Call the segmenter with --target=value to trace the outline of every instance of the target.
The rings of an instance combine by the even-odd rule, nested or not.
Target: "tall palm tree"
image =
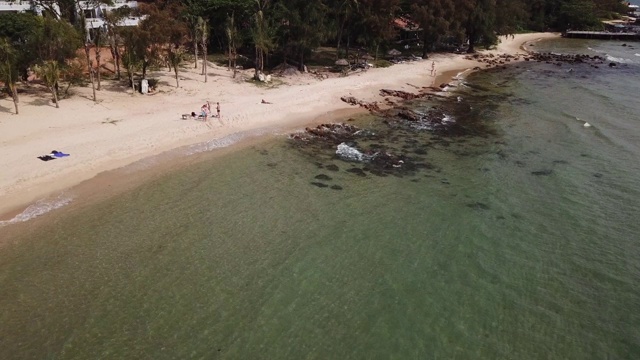
[[[208,78],[207,69],[207,45],[209,37],[209,30],[208,21],[203,19],[202,17],[198,17],[198,24],[197,28],[201,43],[203,60],[202,69],[202,73],[205,77],[205,84]]]

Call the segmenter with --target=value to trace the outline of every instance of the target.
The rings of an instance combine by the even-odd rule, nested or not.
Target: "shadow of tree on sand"
[[[34,99],[26,104],[29,104],[27,105],[42,106],[46,106],[55,107],[55,105],[51,99],[47,98],[36,98],[38,99]]]

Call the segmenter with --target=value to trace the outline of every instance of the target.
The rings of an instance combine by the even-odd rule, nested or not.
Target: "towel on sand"
[[[71,155],[56,150],[52,150],[50,154],[39,156],[37,158],[43,161],[47,161],[54,160],[57,158],[66,157]]]

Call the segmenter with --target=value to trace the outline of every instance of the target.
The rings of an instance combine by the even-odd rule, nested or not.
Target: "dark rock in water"
[[[440,183],[447,185],[451,184],[450,183],[448,180],[444,179],[440,181],[442,182]]]
[[[333,172],[339,171],[339,167],[338,166],[334,164],[331,164],[326,166],[326,170],[333,171],[335,171]]]
[[[343,188],[341,186],[337,185],[332,185],[330,188],[334,190],[343,190]]]
[[[403,110],[398,113],[398,115],[399,117],[406,120],[411,121],[418,121],[420,120],[420,116],[414,112],[410,110]]]
[[[624,43],[620,46],[626,47],[627,45],[628,44]]]
[[[469,207],[475,210],[489,210],[490,208],[489,206],[481,202],[474,202],[476,203],[471,203],[467,204],[467,207]]]
[[[347,170],[346,171],[365,178],[366,174],[363,169],[357,168],[351,168]]]
[[[603,174],[599,173],[594,173],[593,176],[597,178],[602,178],[603,176]]]
[[[618,65],[616,63],[612,62],[607,66],[611,67],[615,67]]]
[[[320,188],[325,188],[329,186],[329,185],[323,183],[317,182],[311,182],[311,184]]]
[[[548,169],[544,169],[544,170],[535,171],[531,172],[532,175],[541,176],[546,176],[551,175],[553,171]]]
[[[306,128],[304,133],[299,133],[290,135],[290,139],[303,142],[323,142],[336,145],[345,142],[352,141],[360,129],[355,126],[347,124],[322,124],[312,128]]]
[[[410,100],[418,98],[429,97],[429,93],[422,93],[416,94],[403,91],[399,90],[381,89],[380,91],[380,95],[384,97],[385,96],[391,96],[400,98],[406,100]]]
[[[369,172],[373,175],[381,177],[387,177],[388,175],[387,173],[381,170],[374,168],[375,169],[371,169]]]
[[[332,180],[332,178],[327,175],[323,174],[318,174],[320,175],[315,176],[315,179],[319,180],[328,181]]]
[[[277,163],[267,163],[266,165],[269,167],[276,167],[277,165]]]

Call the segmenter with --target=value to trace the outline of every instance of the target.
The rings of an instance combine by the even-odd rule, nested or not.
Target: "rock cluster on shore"
[[[534,52],[532,52],[525,55],[516,54],[518,55],[502,54],[498,55],[492,54],[475,54],[466,56],[465,59],[475,61],[486,64],[486,68],[497,67],[503,66],[513,61],[521,61],[519,60],[542,62],[555,65],[560,66],[564,63],[572,64],[583,63],[588,63],[595,67],[598,65],[604,64],[606,60],[605,58],[597,55],[577,54],[565,54]]]

